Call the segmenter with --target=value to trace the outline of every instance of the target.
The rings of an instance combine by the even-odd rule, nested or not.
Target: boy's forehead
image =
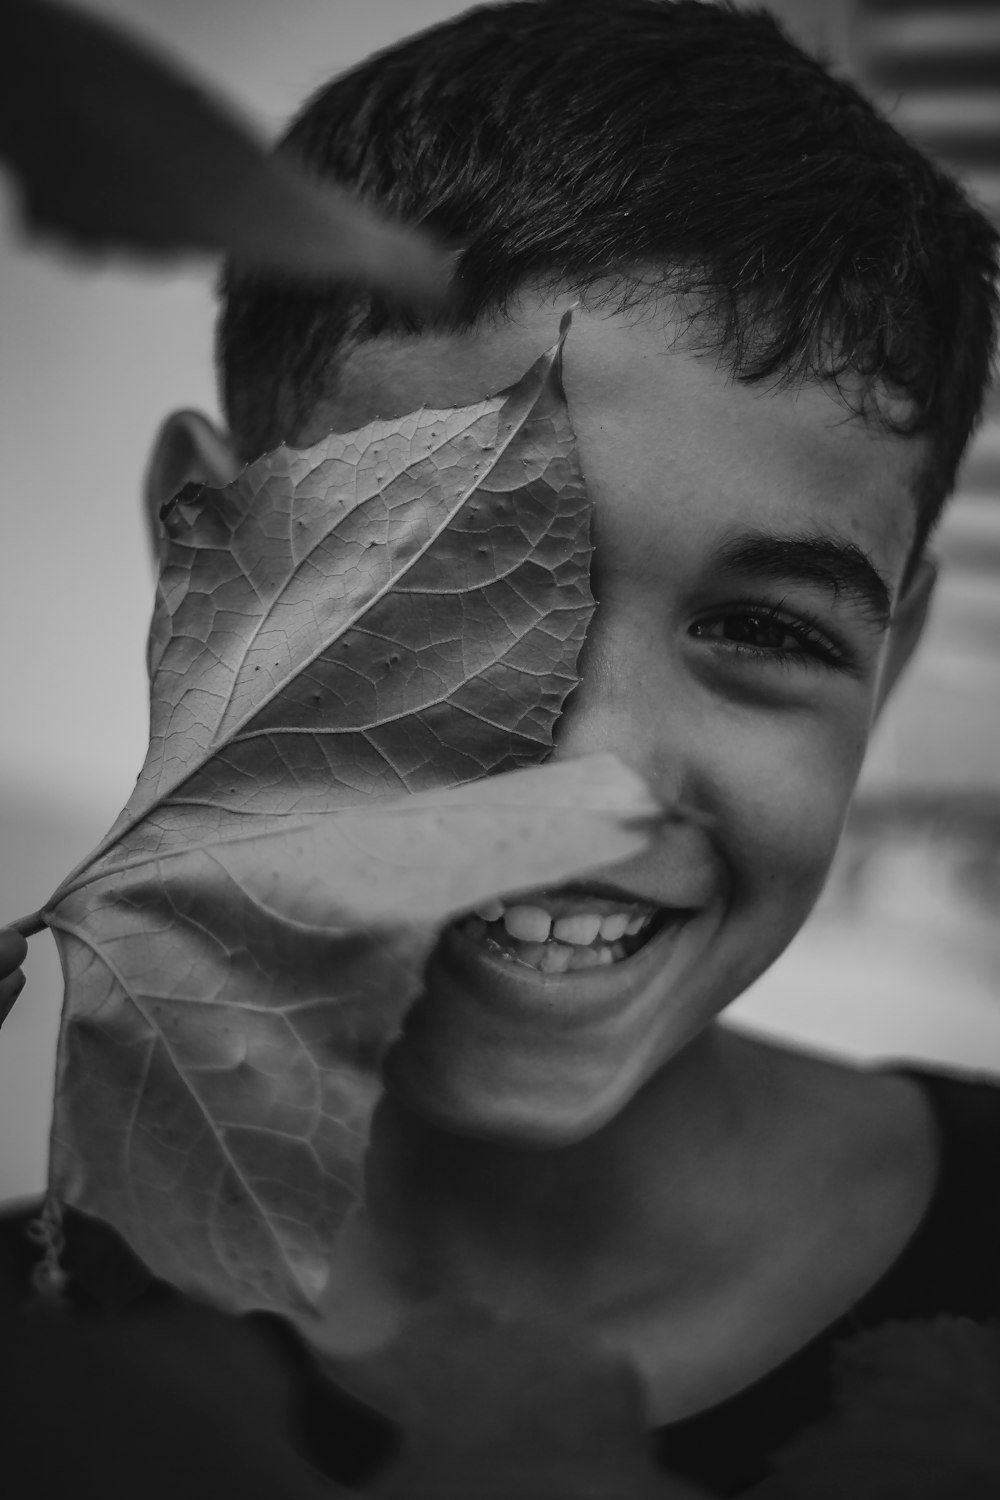
[[[790,388],[735,382],[717,355],[685,347],[680,324],[666,311],[626,315],[577,306],[564,350],[563,379],[587,485],[602,512],[606,535],[619,498],[632,526],[656,525],[664,507],[724,522],[728,513],[752,526],[835,532],[872,555],[887,576],[897,580],[906,563],[916,521],[915,487],[927,453],[923,440],[898,437],[854,414],[839,394],[815,382]],[[558,338],[560,318],[574,298],[525,293],[506,316],[466,332],[377,339],[356,348],[342,370],[338,391],[315,413],[302,442],[313,442],[330,430],[351,431],[377,418],[391,420],[420,407],[466,406],[508,387]]]
[[[350,431],[374,419],[393,419],[423,406],[438,408],[466,406],[509,387],[558,339],[560,318],[572,299],[563,299],[561,303],[540,299],[518,304],[512,315],[463,332],[431,332],[416,336],[396,336],[373,339],[354,348],[340,369],[337,388],[310,421],[310,441],[331,430]]]

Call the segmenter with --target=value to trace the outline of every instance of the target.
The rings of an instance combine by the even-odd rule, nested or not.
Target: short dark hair
[[[278,146],[321,178],[335,178],[403,220],[426,224],[459,246],[460,305],[451,326],[471,327],[486,313],[501,313],[529,280],[583,292],[611,279],[626,306],[662,290],[683,294],[699,311],[693,332],[742,382],[828,380],[862,390],[861,409],[901,433],[928,434],[930,453],[918,498],[920,547],[935,521],[982,408],[995,344],[997,234],[954,181],[894,129],[857,90],[800,50],[766,12],[687,0],[518,0],[477,8],[381,52],[324,88],[308,102]],[[420,329],[413,316],[356,286],[312,289],[228,270],[217,343],[224,403],[237,444],[248,459],[285,440],[334,386],[336,362],[357,343],[386,332]],[[883,392],[906,398],[906,418],[889,416]]]

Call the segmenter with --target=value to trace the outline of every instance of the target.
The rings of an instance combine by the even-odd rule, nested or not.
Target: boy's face
[[[912,489],[924,448],[868,427],[817,385],[789,391],[736,385],[709,356],[672,348],[664,318],[629,319],[577,309],[565,349],[564,382],[582,468],[595,506],[593,587],[598,604],[580,664],[582,680],[558,726],[557,756],[613,750],[667,800],[679,798],[701,816],[669,823],[645,854],[593,881],[621,892],[624,911],[647,903],[661,925],[644,947],[624,960],[558,975],[502,956],[478,938],[451,933],[430,965],[427,986],[389,1063],[390,1085],[414,1106],[457,1131],[535,1145],[579,1140],[605,1122],[777,957],[806,918],[829,868],[881,696],[908,652],[907,620],[920,609],[897,596],[915,523]],[[373,344],[357,351],[344,383],[352,395],[320,413],[303,440],[425,406],[466,405],[513,382],[556,337],[562,301],[523,298],[510,322],[484,332]],[[606,913],[615,904],[578,889],[554,910]]]

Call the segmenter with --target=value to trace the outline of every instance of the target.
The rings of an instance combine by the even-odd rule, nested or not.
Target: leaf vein
[[[309,1303],[306,1293],[300,1285],[294,1268],[288,1259],[282,1244],[268,1217],[267,1213],[247,1179],[234,1162],[210,1113],[191,1084],[175,1056],[167,1037],[131,991],[117,967],[88,934],[74,924],[60,920],[50,924],[74,937],[90,950],[113,978],[124,996],[129,1000],[160,1042],[176,1076],[188,1094],[203,1119],[224,1163],[232,1173],[257,1211],[261,1222],[274,1244],[279,1257],[304,1300]]]

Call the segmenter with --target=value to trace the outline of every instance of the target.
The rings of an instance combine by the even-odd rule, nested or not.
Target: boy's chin
[[[639,1084],[620,1079],[596,1091],[593,1079],[545,1076],[529,1064],[521,1069],[509,1064],[499,1077],[496,1069],[478,1069],[468,1060],[452,1067],[440,1053],[428,1057],[403,1037],[390,1051],[384,1063],[383,1080],[389,1098],[446,1134],[527,1150],[553,1150],[578,1144],[601,1129],[627,1104]]]

